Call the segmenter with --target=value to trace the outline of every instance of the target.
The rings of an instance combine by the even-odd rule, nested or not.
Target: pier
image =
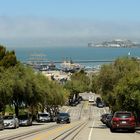
[[[96,63],[101,62],[113,62],[116,60],[71,60],[75,63],[93,63],[91,62],[95,63],[98,62]],[[56,60],[48,61],[50,60],[45,61],[41,61],[37,60],[39,61],[34,61],[34,63],[39,64],[46,64],[51,62],[56,63],[63,63],[63,61],[61,60]],[[27,62],[23,62],[27,64],[29,61],[25,61]]]

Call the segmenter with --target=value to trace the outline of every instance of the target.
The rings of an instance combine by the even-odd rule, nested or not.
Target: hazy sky
[[[140,41],[140,0],[0,0],[0,44],[6,44],[10,46],[72,46],[86,46],[89,41],[96,42],[108,39],[109,40],[117,38],[130,39],[136,41]]]

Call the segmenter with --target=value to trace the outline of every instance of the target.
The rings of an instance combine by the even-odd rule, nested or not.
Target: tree
[[[16,58],[15,52],[13,51],[7,51],[5,47],[1,45],[0,46],[0,66],[2,66],[6,68],[13,66],[15,66],[18,62]]]
[[[11,100],[11,104],[14,105],[15,109],[16,116],[20,115],[19,114],[19,108],[24,102],[25,96],[24,98],[25,92],[26,83],[25,78],[25,70],[24,66],[23,66],[19,64],[20,65],[17,65],[14,67],[10,69],[12,74],[12,82],[13,80],[12,93],[10,98]]]
[[[44,105],[45,105],[45,109],[49,112],[50,112],[50,113],[52,117],[55,116],[57,115],[55,114],[57,114],[59,110],[59,106],[61,106],[65,104],[68,100],[69,95],[69,91],[67,90],[61,85],[54,81],[49,81],[47,91],[46,97],[46,101]]]
[[[140,82],[140,72],[136,72],[138,73],[130,73],[126,76],[121,79],[117,85],[114,90],[116,95],[116,103],[119,109],[122,109],[132,111],[136,111],[136,112],[140,111],[140,86],[139,88]]]
[[[67,82],[66,81],[65,88],[68,89],[70,92],[70,102],[73,101],[75,95],[75,99],[77,99],[79,94],[79,93],[87,91],[89,91],[90,87],[89,84],[90,86],[90,80],[89,78],[83,70],[82,70],[79,72],[75,73],[71,76],[71,80]]]
[[[25,108],[29,110],[34,114],[39,111],[38,110],[39,106],[43,112],[46,107],[50,106],[58,108],[59,105],[64,105],[67,100],[69,93],[63,86],[53,81],[49,81],[47,77],[38,72],[36,72],[32,69],[28,67],[23,65],[17,61],[14,51],[7,51],[5,47],[1,46],[0,47],[0,110],[6,111],[5,110],[6,105],[9,105],[14,106],[16,116],[20,115],[19,114],[19,109],[21,108]]]
[[[4,46],[0,45],[0,62],[2,60],[5,55],[6,51],[6,48]]]
[[[102,67],[100,73],[99,73],[97,82],[99,83],[99,90],[101,94],[103,99],[108,103],[113,112],[117,110],[130,110],[136,112],[140,112],[139,106],[140,102],[140,90],[139,86],[140,82],[140,64],[136,59],[130,58],[124,57],[126,58],[119,58],[113,63],[109,65],[106,65]]]
[[[0,107],[3,112],[3,114],[5,113],[5,109],[7,104],[9,104],[11,95],[12,93],[13,82],[11,76],[12,76],[10,71],[8,70],[10,69],[6,69],[6,70],[2,67],[0,67]]]

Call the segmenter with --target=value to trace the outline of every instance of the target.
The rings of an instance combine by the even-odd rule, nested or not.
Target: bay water
[[[19,48],[21,47],[17,47],[15,48],[11,48],[9,49],[15,50],[17,58],[22,62],[24,62],[28,60],[32,54],[42,54],[46,55],[47,60],[50,61],[63,61],[67,59],[75,61],[82,60],[93,60],[97,61],[113,60],[117,59],[119,57],[123,57],[127,56],[132,57],[140,57],[140,48],[103,48],[85,47],[37,47],[35,48],[31,47]],[[93,66],[105,63],[106,62],[93,62],[91,63],[85,63],[82,65],[89,66]]]

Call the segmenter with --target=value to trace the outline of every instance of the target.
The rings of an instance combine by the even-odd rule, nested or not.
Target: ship
[[[75,63],[71,60],[64,60],[62,64],[59,66],[61,66],[61,70],[65,72],[72,72],[72,73],[82,69],[83,68],[80,64],[76,63]]]
[[[57,69],[55,63],[52,61],[48,61],[45,54],[37,53],[32,53],[31,55],[30,53],[29,59],[24,63],[29,66],[30,66],[36,70],[42,71],[55,70]]]

